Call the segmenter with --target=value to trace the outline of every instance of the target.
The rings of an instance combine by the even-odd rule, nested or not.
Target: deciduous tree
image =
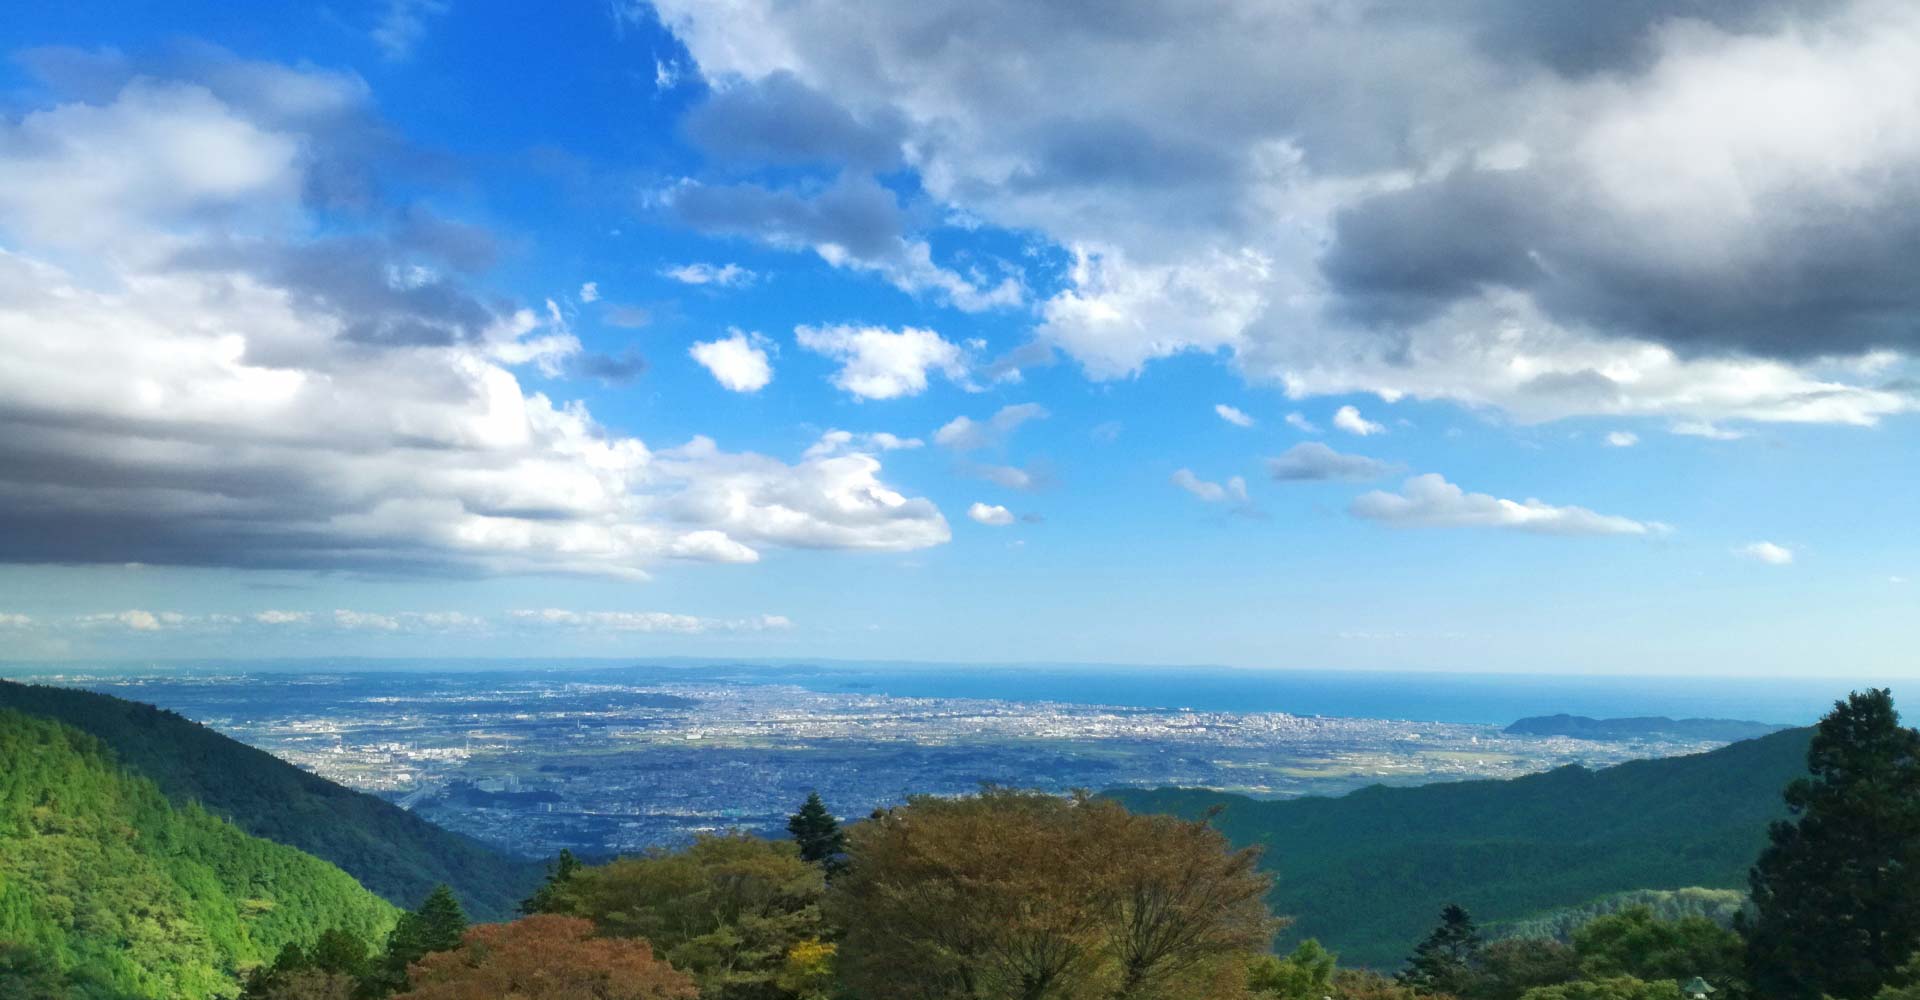
[[[396,1000],[691,1000],[699,994],[693,980],[656,957],[646,941],[598,937],[589,920],[543,913],[505,924],[480,925],[467,931],[457,949],[429,954],[414,964],[408,973],[413,987]]]

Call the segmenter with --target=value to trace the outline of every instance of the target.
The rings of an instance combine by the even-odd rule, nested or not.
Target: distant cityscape
[[[1717,741],[1657,737],[1615,741],[1504,734],[1498,726],[959,698],[896,697],[868,691],[821,692],[786,683],[753,683],[726,676],[638,668],[589,672],[242,674],[194,677],[65,676],[57,681],[157,703],[335,781],[385,796],[439,824],[527,856],[547,856],[564,847],[602,856],[685,842],[698,832],[737,829],[771,833],[811,790],[843,816],[861,816],[916,794],[956,794],[990,783],[1055,790],[1185,785],[1270,797],[1341,793],[1365,785],[1508,777],[1570,764],[1594,765],[1710,749]]]

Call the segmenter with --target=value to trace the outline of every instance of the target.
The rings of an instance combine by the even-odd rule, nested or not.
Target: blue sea
[[[460,675],[512,673],[577,675],[583,679],[642,682],[648,679],[793,684],[815,691],[935,698],[969,698],[1240,712],[1284,712],[1307,715],[1504,725],[1525,716],[1561,713],[1602,717],[1657,715],[1740,719],[1787,724],[1810,724],[1852,689],[1869,686],[1870,679],[1593,676],[1232,669],[1228,668],[1053,665],[577,660],[344,660],[0,664],[0,675],[23,680],[50,675],[103,677],[137,675],[159,682],[252,673],[405,674],[413,686],[435,674]]]

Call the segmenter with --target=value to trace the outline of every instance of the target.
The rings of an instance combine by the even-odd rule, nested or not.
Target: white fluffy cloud
[[[1792,564],[1796,558],[1793,549],[1765,540],[1750,543],[1736,548],[1735,554],[1747,559],[1774,566],[1782,566]]]
[[[690,285],[710,285],[720,287],[737,287],[751,284],[758,276],[752,271],[732,262],[717,266],[702,261],[668,267],[660,271],[662,275],[678,282]]]
[[[621,633],[650,633],[695,634],[777,631],[791,628],[793,624],[787,617],[779,615],[759,615],[746,618],[724,619],[663,612],[597,611],[586,612],[549,608],[545,609],[520,609],[509,612],[511,621],[524,626]]]
[[[1613,431],[1606,435],[1604,441],[1609,447],[1623,448],[1634,447],[1639,441],[1638,435],[1628,431]]]
[[[1203,480],[1189,469],[1183,468],[1176,471],[1170,478],[1170,482],[1203,501],[1210,503],[1232,501],[1243,504],[1250,500],[1245,480],[1238,476],[1230,477],[1224,484]]]
[[[1349,509],[1354,515],[1392,525],[1415,527],[1477,527],[1504,528],[1540,534],[1646,536],[1665,534],[1669,529],[1663,524],[1598,513],[1579,506],[1555,506],[1536,499],[1516,501],[1478,493],[1469,493],[1437,474],[1428,473],[1407,478],[1399,493],[1373,491],[1356,498]]]
[[[774,376],[762,336],[733,329],[726,338],[693,344],[689,349],[689,356],[708,370],[723,387],[733,392],[752,393],[766,386]]]
[[[638,577],[665,558],[750,562],[760,546],[905,550],[943,543],[951,532],[936,506],[887,485],[872,454],[806,457],[797,462],[722,450],[705,437],[665,450],[599,426],[585,407],[524,389],[516,370],[529,366],[551,374],[582,353],[558,307],[500,310],[456,281],[475,257],[473,233],[445,223],[345,243],[301,234],[320,228],[324,208],[304,199],[343,116],[365,115],[363,84],[254,64],[219,63],[223,88],[139,77],[107,101],[66,103],[0,124],[0,381],[0,511],[12,528],[0,538],[0,560],[384,569],[436,573],[570,572]]]
[[[1214,406],[1214,412],[1223,420],[1237,427],[1248,428],[1254,426],[1256,422],[1254,418],[1243,411],[1227,404],[1221,403]]]
[[[1335,427],[1350,434],[1365,436],[1385,433],[1386,429],[1383,425],[1367,419],[1353,405],[1344,405],[1337,410],[1332,421]]]
[[[1229,0],[1203,18],[1167,7],[1088,17],[1043,5],[742,0],[724,5],[664,0],[655,6],[707,78],[725,89],[786,81],[853,121],[890,123],[889,137],[930,195],[966,219],[1042,235],[1071,256],[1064,286],[1041,303],[1036,338],[1065,352],[1093,378],[1122,378],[1177,352],[1222,353],[1251,379],[1300,397],[1361,392],[1497,408],[1525,422],[1585,415],[1867,424],[1916,407],[1900,378],[1917,342],[1908,316],[1920,295],[1898,265],[1920,246],[1910,206],[1920,186],[1920,140],[1905,123],[1920,92],[1920,8],[1884,0],[1824,4],[1586,5],[1565,16],[1539,17],[1529,4],[1399,5],[1337,18],[1312,5]],[[1828,358],[1884,348],[1898,370],[1870,376]]]
[[[1001,527],[1012,525],[1016,516],[1006,507],[999,505],[991,505],[976,501],[969,506],[968,515],[971,520],[983,525]]]
[[[820,327],[800,326],[794,331],[799,346],[842,363],[832,380],[835,386],[859,398],[879,400],[918,395],[927,388],[929,372],[936,371],[957,382],[967,378],[966,358],[961,348],[929,329],[909,327],[895,330],[879,327],[836,325]]]

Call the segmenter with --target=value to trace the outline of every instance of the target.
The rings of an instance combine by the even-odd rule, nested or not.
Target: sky
[[[260,3],[29,3],[0,23],[0,658],[671,656],[1202,664],[1300,668],[1835,676],[1916,674],[1920,429],[1920,8],[1906,2],[1697,1],[1541,6],[1531,0],[1106,2],[1002,0],[671,0],[518,4],[433,0]]]

